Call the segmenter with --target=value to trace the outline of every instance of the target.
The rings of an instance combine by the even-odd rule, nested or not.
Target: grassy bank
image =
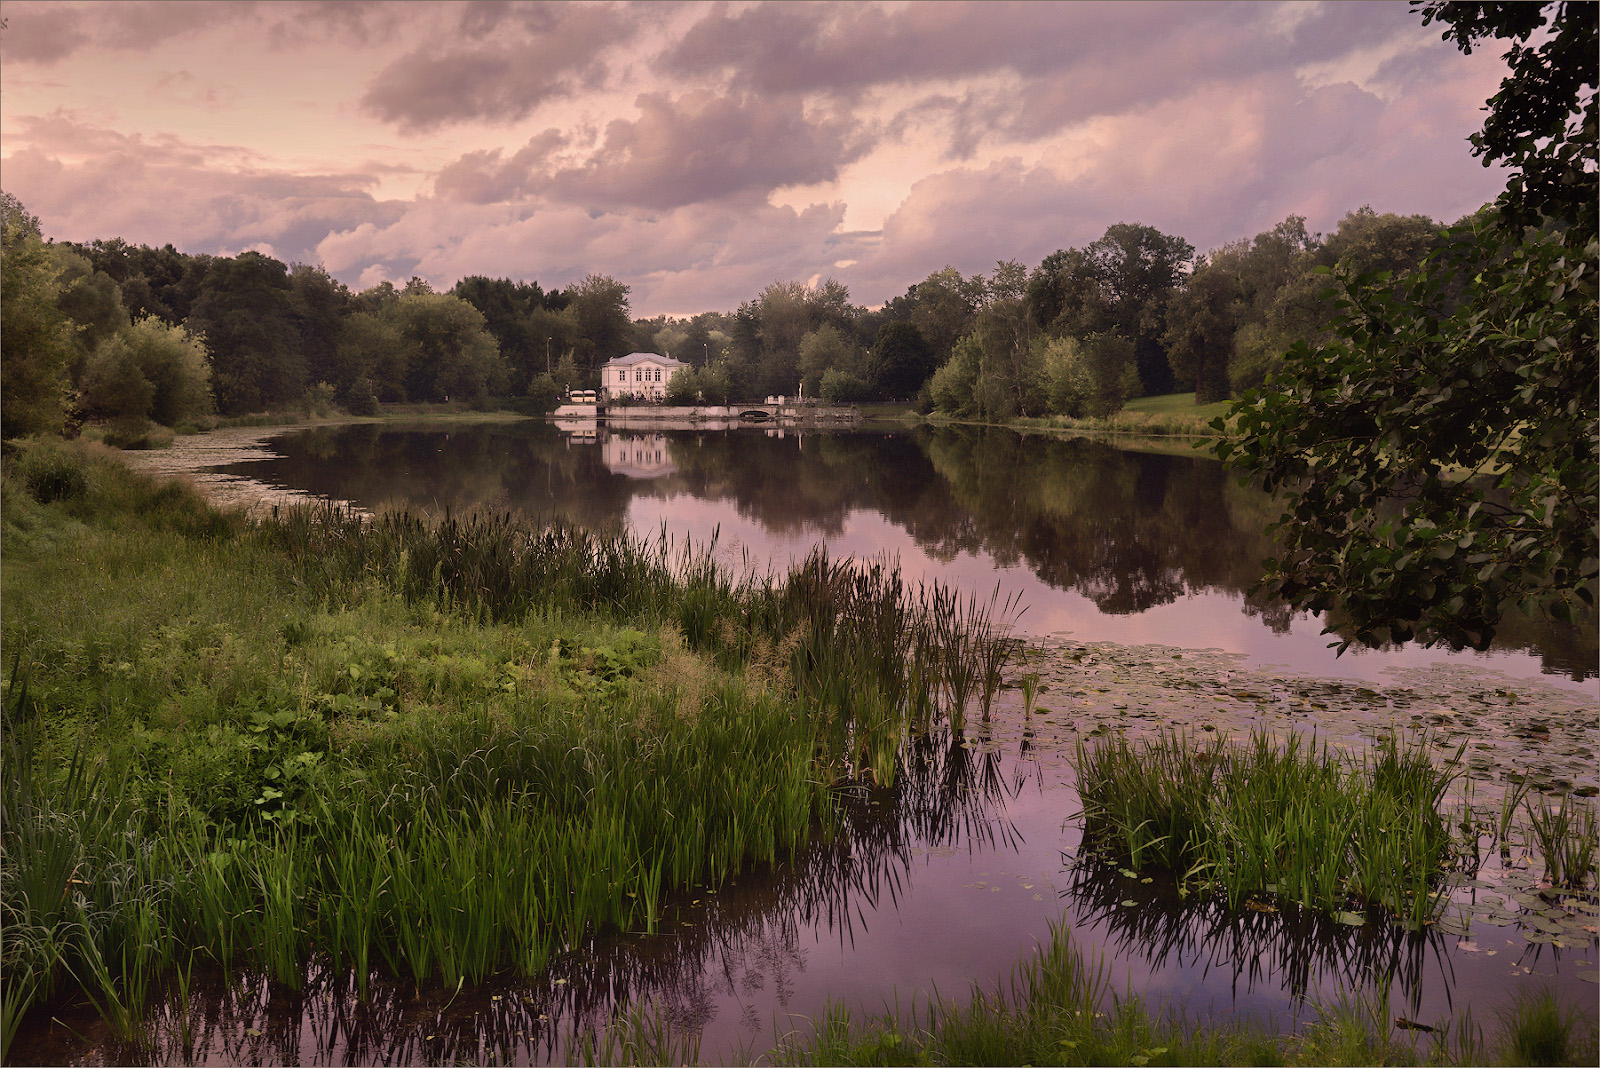
[[[783,859],[834,824],[834,789],[863,777],[888,778],[907,723],[976,714],[992,696],[1011,646],[985,604],[959,603],[946,590],[905,590],[894,570],[812,558],[786,576],[731,576],[697,550],[483,516],[433,525],[402,515],[371,522],[325,509],[258,524],[211,510],[185,489],[136,477],[104,450],[80,443],[35,445],[7,454],[2,479],[4,595],[3,1038],[60,997],[88,997],[121,1035],[136,1036],[155,984],[200,962],[259,970],[296,987],[313,960],[353,971],[359,986],[375,973],[452,986],[498,972],[532,973],[603,928],[653,931],[663,896]]]
[[[1120,410],[1107,416],[1088,418],[1074,418],[1063,416],[1019,417],[993,424],[936,414],[922,418],[934,423],[957,423],[965,425],[996,425],[1025,430],[1065,431],[1147,439],[1200,438],[1215,437],[1216,431],[1210,425],[1211,421],[1227,414],[1231,401],[1196,406],[1194,393],[1133,399]]]

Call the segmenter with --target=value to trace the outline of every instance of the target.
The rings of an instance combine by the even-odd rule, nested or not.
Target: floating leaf
[[[1132,899],[1122,900],[1121,905],[1124,907],[1137,907],[1138,902]]]
[[[1347,911],[1340,911],[1333,914],[1333,918],[1335,921],[1348,926],[1362,926],[1366,924],[1366,917],[1359,913]]]

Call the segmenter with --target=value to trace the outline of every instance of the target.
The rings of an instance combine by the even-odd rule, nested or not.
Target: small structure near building
[[[665,398],[667,385],[675,373],[686,365],[674,358],[653,353],[634,352],[608,361],[602,368],[601,394],[607,399],[628,395],[648,400],[659,401]]]

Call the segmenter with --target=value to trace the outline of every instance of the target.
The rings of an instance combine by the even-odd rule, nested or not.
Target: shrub
[[[41,443],[30,448],[19,461],[17,472],[31,496],[42,503],[78,498],[87,494],[89,487],[89,478],[83,456],[78,452],[53,443]]]

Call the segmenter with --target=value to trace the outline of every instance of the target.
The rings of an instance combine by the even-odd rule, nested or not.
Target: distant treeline
[[[1429,250],[1438,227],[1427,217],[1352,211],[1327,238],[1307,233],[1302,216],[1197,258],[1189,242],[1144,225],[1118,223],[1086,248],[1057,251],[1033,269],[1001,261],[988,277],[944,267],[876,310],[854,305],[842,283],[775,282],[731,313],[707,312],[688,318],[631,318],[628,285],[594,274],[567,290],[544,290],[536,283],[471,275],[439,294],[420,278],[354,292],[319,266],[284,263],[257,252],[215,257],[104,239],[86,243],[43,241],[39,221],[5,193],[3,239],[3,422],[6,436],[62,429],[82,420],[175,426],[205,418],[311,406],[369,415],[380,402],[516,399],[527,410],[549,410],[565,388],[596,388],[603,363],[631,351],[659,351],[691,365],[671,382],[670,399],[723,401],[802,393],[837,401],[903,400],[927,411],[990,419],[1049,414],[1104,415],[1134,396],[1193,390],[1202,404],[1257,385],[1292,341],[1315,338],[1328,318],[1316,269],[1341,262],[1356,270],[1409,271]]]

